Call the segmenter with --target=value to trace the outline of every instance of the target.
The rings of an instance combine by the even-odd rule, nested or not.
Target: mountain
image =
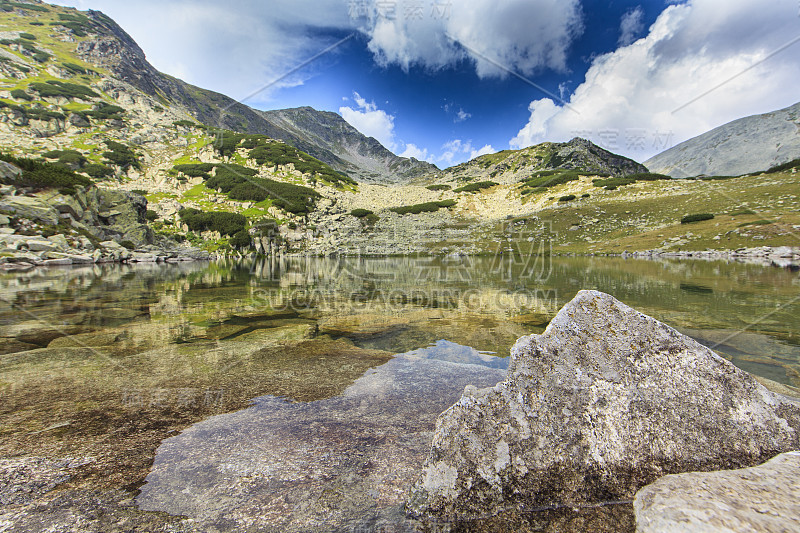
[[[412,158],[399,157],[384,147],[379,141],[371,137],[367,138],[336,113],[318,111],[310,107],[258,112],[262,117],[276,128],[271,136],[298,147],[305,146],[308,153],[362,181],[389,182],[404,182],[423,175],[439,171],[437,167],[429,163]]]
[[[644,162],[651,171],[670,175],[677,178],[705,175],[716,176],[739,175],[761,171],[800,157],[800,102],[789,107],[769,113],[739,119],[684,142]]]
[[[497,153],[480,156],[470,161],[447,169],[435,178],[436,183],[471,181],[479,179],[491,180],[500,183],[513,183],[530,178],[532,174],[560,170],[570,170],[581,171],[586,175],[609,175],[617,177],[647,172],[647,168],[633,160],[610,152],[582,138],[575,138],[565,143],[555,143],[547,142],[519,150],[505,150]]]
[[[253,109],[219,93],[197,87],[160,72],[150,65],[138,44],[116,23],[101,12],[91,10],[86,13],[92,24],[91,31],[96,36],[77,45],[76,54],[84,61],[109,70],[117,79],[129,83],[147,95],[180,106],[200,122],[212,126],[248,133],[263,134],[286,143],[313,156],[336,169],[361,180],[389,183],[401,182],[439,169],[429,163],[397,156],[383,146],[375,139],[364,135],[350,125],[339,115],[329,112],[321,112],[309,107],[265,112]]]

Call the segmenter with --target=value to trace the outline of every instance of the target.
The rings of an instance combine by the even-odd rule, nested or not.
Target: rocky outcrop
[[[797,529],[800,512],[800,452],[789,452],[778,456],[762,465],[744,469],[713,472],[695,472],[666,476],[638,491],[634,503],[636,514],[637,532],[644,533],[670,532],[675,533],[707,533],[753,531],[792,531]]]
[[[800,102],[787,108],[764,114],[739,119],[688,140],[644,162],[651,171],[668,174],[678,178],[701,175],[740,175],[764,170],[800,157]]]
[[[438,172],[438,168],[432,164],[412,158],[398,157],[374,138],[365,136],[348,123],[339,115],[332,112],[318,111],[310,107],[301,107],[290,109],[264,111],[259,113],[276,128],[272,133],[274,137],[305,151],[338,169],[343,171],[362,181],[373,181],[381,183],[394,183],[405,182],[417,177]]]
[[[450,519],[469,519],[516,511],[630,500],[638,489],[669,473],[750,466],[800,446],[800,406],[767,390],[753,378],[692,339],[600,292],[582,291],[558,313],[543,334],[520,338],[513,348],[508,378],[491,389],[466,391],[461,400],[440,416],[423,477],[408,505],[412,513]]]
[[[209,254],[198,249],[179,246],[176,242],[156,235],[146,221],[147,200],[141,195],[119,190],[77,187],[73,194],[49,188],[24,196],[13,186],[0,187],[0,270],[25,270],[38,266],[62,266],[108,262],[172,262],[188,260],[209,259]],[[11,172],[9,168],[0,166],[0,172]]]

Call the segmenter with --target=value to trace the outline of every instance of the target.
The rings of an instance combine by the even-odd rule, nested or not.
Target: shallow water
[[[624,260],[619,258],[531,258],[284,259],[272,261],[130,266],[111,265],[72,269],[52,269],[0,276],[0,393],[0,455],[96,456],[96,482],[138,487],[149,472],[156,445],[165,438],[139,502],[147,508],[185,514],[222,530],[278,524],[285,530],[320,529],[323,516],[346,528],[402,519],[399,506],[423,459],[436,415],[457,400],[466,384],[485,386],[501,380],[511,345],[522,335],[542,332],[548,321],[580,289],[599,289],[701,341],[747,371],[787,385],[800,386],[800,277],[796,271],[776,267],[717,262]],[[136,456],[116,457],[123,450],[140,450]],[[257,526],[253,515],[274,517]]]

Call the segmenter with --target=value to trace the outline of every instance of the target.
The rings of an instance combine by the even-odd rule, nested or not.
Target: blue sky
[[[310,106],[339,113],[362,132],[374,136],[396,153],[424,158],[444,168],[482,153],[583,136],[609,149],[641,161],[673,145],[736,118],[786,107],[800,100],[800,32],[800,7],[795,0],[691,0],[679,2],[622,0],[601,2],[589,0],[237,0],[224,5],[210,0],[139,0],[133,4],[108,0],[64,0],[57,3],[101,10],[115,19],[135,38],[156,68],[194,84],[225,93],[259,109]],[[331,47],[288,78],[284,74]]]

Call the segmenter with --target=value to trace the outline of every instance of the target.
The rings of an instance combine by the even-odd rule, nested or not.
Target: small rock
[[[666,476],[638,491],[634,501],[637,527],[636,531],[640,533],[670,532],[675,533],[706,533],[752,531],[796,531],[800,515],[800,452],[790,452],[779,455],[762,465],[744,469],[709,472],[693,472]]]

